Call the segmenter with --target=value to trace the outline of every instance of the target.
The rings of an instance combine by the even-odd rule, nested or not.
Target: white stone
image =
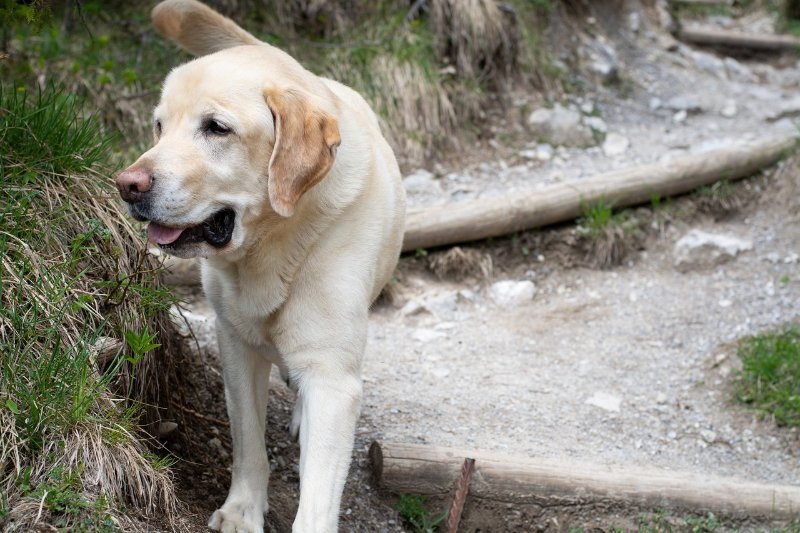
[[[436,331],[432,329],[421,328],[415,330],[412,334],[412,338],[417,341],[422,343],[426,343],[434,341],[443,338],[447,336],[446,334],[440,331]]]
[[[535,152],[535,156],[537,160],[544,161],[549,161],[553,156],[554,151],[552,146],[546,143],[542,143],[537,146]]]
[[[676,243],[673,252],[673,261],[676,269],[683,272],[708,268],[724,263],[736,257],[741,252],[751,250],[753,246],[752,241],[731,235],[713,234],[697,229],[692,229]]]
[[[631,32],[638,33],[640,29],[641,23],[640,17],[638,12],[634,11],[628,14],[628,26]]]
[[[697,99],[690,95],[680,95],[672,98],[665,103],[664,107],[674,111],[684,111],[688,114],[697,114],[703,112],[703,107]]]
[[[605,155],[609,157],[619,156],[626,152],[630,144],[628,138],[622,135],[615,133],[609,133],[604,141],[602,149]]]
[[[587,399],[585,403],[591,405],[595,406],[610,412],[619,412],[621,405],[621,398],[608,393],[597,391],[591,397]]]
[[[651,111],[655,111],[659,109],[663,106],[663,102],[659,97],[653,96],[652,98],[651,96],[649,103],[649,107]]]
[[[570,146],[582,146],[592,143],[593,139],[591,131],[581,123],[581,116],[579,112],[565,108],[557,103],[552,109],[542,108],[536,110],[528,117],[528,123],[534,135],[551,144]]]
[[[407,176],[402,181],[408,195],[413,196],[442,196],[443,190],[440,181],[436,179],[435,175],[431,172],[423,169],[420,169]]]
[[[687,111],[683,110],[678,110],[673,116],[673,121],[676,123],[682,123],[686,120],[687,116]]]
[[[520,281],[504,280],[493,283],[489,288],[489,292],[490,296],[495,303],[501,307],[510,308],[516,307],[530,302],[533,298],[536,291],[534,283],[528,280]]]
[[[608,129],[606,122],[602,118],[598,117],[591,116],[584,118],[584,124],[591,129],[603,133],[607,133]]]
[[[731,118],[735,117],[738,111],[737,106],[735,100],[731,99],[726,99],[725,103],[720,112],[722,116],[727,118]]]
[[[700,436],[706,443],[711,444],[715,442],[717,437],[716,433],[713,431],[708,429],[700,430]]]

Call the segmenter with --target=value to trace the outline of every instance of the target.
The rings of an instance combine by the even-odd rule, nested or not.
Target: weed
[[[627,211],[614,212],[613,205],[604,198],[600,198],[597,202],[591,203],[581,200],[581,207],[584,215],[577,220],[577,233],[585,248],[585,255],[588,263],[600,268],[607,268],[620,264],[627,254],[631,246],[631,239],[638,228],[639,223],[637,219],[629,216]]]
[[[399,498],[395,506],[400,516],[412,529],[416,533],[432,533],[438,530],[441,523],[447,516],[446,512],[434,518],[425,506],[426,498],[423,496],[402,494]]]
[[[772,417],[779,425],[800,426],[800,325],[788,325],[779,330],[762,333],[746,338],[740,342],[738,350],[743,366],[736,383],[736,397],[741,401],[753,407],[766,416]]]

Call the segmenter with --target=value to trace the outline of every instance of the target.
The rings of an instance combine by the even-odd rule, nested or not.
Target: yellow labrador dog
[[[176,257],[201,257],[203,287],[215,310],[233,447],[232,484],[226,501],[209,519],[210,528],[226,532],[262,531],[267,504],[268,462],[264,438],[270,369],[276,363],[299,393],[290,430],[300,439],[300,502],[292,531],[305,533],[336,531],[342,490],[348,471],[362,393],[360,368],[366,340],[368,308],[392,274],[402,243],[405,199],[396,158],[381,133],[376,116],[362,97],[342,84],[313,75],[287,54],[258,40],[226,18],[195,0],[168,0],[154,7],[153,22],[161,33],[200,58],[174,69],[165,80],[161,100],[154,113],[155,145],[116,178],[117,186],[134,219],[148,222],[148,239]]]

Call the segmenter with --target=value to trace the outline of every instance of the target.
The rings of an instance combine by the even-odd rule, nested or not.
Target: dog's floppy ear
[[[333,164],[336,150],[341,141],[337,121],[334,116],[317,105],[306,95],[297,90],[264,90],[264,97],[274,117],[275,133],[275,142],[269,164],[269,196],[272,207],[280,216],[289,217],[294,213],[295,205],[301,196],[325,177]]]

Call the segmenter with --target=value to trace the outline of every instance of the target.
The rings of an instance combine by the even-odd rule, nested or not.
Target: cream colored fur
[[[180,256],[200,256],[204,289],[217,314],[217,326],[233,445],[232,485],[226,500],[209,520],[210,528],[226,532],[262,531],[267,505],[268,462],[264,439],[269,376],[273,363],[288,375],[298,394],[292,426],[301,444],[299,509],[293,526],[295,532],[329,532],[337,529],[340,499],[349,466],[362,393],[360,369],[366,341],[368,308],[392,274],[402,242],[405,198],[395,157],[381,134],[376,117],[360,95],[340,83],[315,76],[282,51],[258,41],[229,20],[194,0],[167,0],[153,9],[154,24],[164,35],[201,57],[174,70],[167,78],[155,117],[162,129],[155,145],[130,168],[146,168],[154,175],[150,218],[166,225],[183,227],[199,223],[223,207],[231,207],[237,215],[232,241],[220,250],[204,243],[173,251]],[[275,186],[287,170],[276,169],[276,99],[267,96],[290,94],[301,102],[307,131],[317,132],[314,119],[324,122],[324,145],[305,149],[296,143],[285,148],[298,157],[332,159],[332,165],[317,184],[280,208]],[[207,139],[197,132],[198,124],[208,115],[222,118],[235,135]]]

